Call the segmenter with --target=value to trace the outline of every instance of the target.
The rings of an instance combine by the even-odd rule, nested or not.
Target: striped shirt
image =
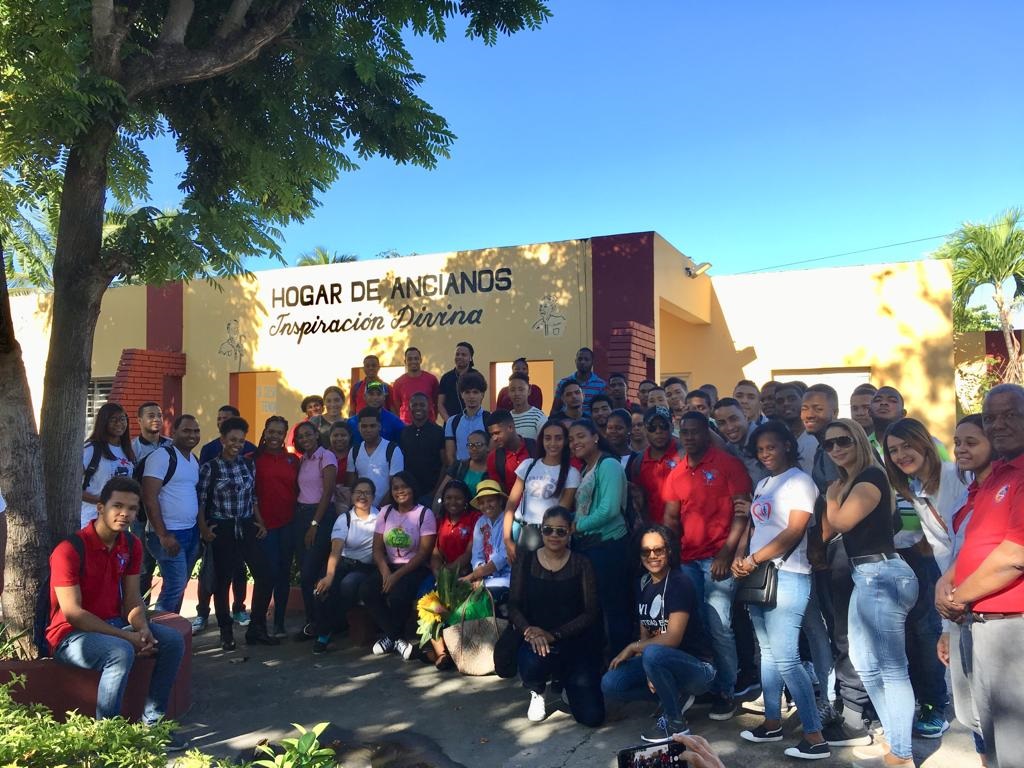
[[[589,416],[591,403],[595,395],[605,392],[606,382],[595,373],[592,370],[589,378],[585,383],[580,383],[577,378],[575,373],[564,378],[559,381],[556,390],[560,397],[563,387],[568,383],[573,382],[580,384],[584,397],[583,408],[585,415]]]

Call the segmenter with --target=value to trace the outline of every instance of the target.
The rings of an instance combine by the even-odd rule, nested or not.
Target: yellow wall
[[[713,382],[724,395],[738,379],[748,378],[761,383],[789,370],[833,372],[868,367],[872,383],[895,385],[905,396],[910,413],[921,420],[942,440],[950,444],[955,416],[953,382],[953,348],[951,314],[951,276],[949,262],[930,260],[916,262],[719,277],[713,278],[710,325],[693,325],[662,309],[658,342],[661,370],[692,373],[690,384]],[[811,372],[801,377],[810,383],[815,379]]]

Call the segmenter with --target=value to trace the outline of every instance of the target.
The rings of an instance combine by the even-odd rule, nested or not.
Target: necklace
[[[566,563],[571,555],[570,551],[566,550],[564,555],[561,559],[556,561],[552,555],[545,549],[541,548],[538,552],[538,557],[543,567],[549,571],[559,571]]]

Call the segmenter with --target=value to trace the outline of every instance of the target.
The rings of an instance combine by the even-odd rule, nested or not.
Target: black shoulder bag
[[[753,572],[738,580],[735,601],[747,604],[760,605],[766,608],[772,608],[776,605],[778,590],[778,569],[774,560],[770,559],[758,564]],[[806,535],[806,530],[793,546],[780,558],[784,563],[798,547]],[[750,527],[754,527],[752,518]]]

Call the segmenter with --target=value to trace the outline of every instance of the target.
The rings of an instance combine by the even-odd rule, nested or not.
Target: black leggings
[[[393,640],[403,638],[405,626],[410,616],[417,592],[430,571],[424,567],[419,567],[403,576],[398,582],[393,584],[387,594],[382,593],[383,578],[377,568],[361,583],[359,590],[359,596],[374,620],[385,636]],[[394,573],[400,566],[391,564],[390,568]]]
[[[240,536],[236,537],[233,520],[214,520],[216,537],[208,546],[212,547],[215,573],[214,606],[218,624],[222,633],[231,632],[233,620],[229,608],[228,591],[237,569],[243,564],[248,565],[254,581],[252,608],[250,623],[251,630],[266,630],[266,616],[270,600],[272,585],[271,570],[264,551],[257,543],[255,523],[251,519],[240,522]]]

